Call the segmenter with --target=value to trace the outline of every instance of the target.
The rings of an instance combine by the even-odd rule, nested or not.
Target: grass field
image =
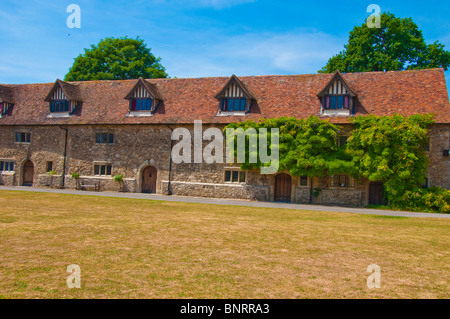
[[[0,298],[450,298],[450,219],[408,218],[261,208],[221,206],[52,194],[0,191]],[[68,289],[66,267],[74,263],[81,267],[82,289]],[[371,263],[381,266],[381,289],[367,289],[367,268]]]

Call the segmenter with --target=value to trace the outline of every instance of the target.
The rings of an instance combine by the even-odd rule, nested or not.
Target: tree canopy
[[[85,53],[74,59],[74,63],[65,77],[66,81],[110,80],[136,79],[140,77],[147,78],[165,78],[168,76],[164,68],[160,63],[161,58],[156,58],[151,52],[142,39],[137,38],[133,39],[126,37],[120,38],[106,38],[102,40],[96,45],[91,45],[91,49],[85,49]]]
[[[422,32],[411,18],[398,18],[390,13],[383,13],[381,16],[381,28],[369,28],[365,22],[362,26],[357,26],[350,32],[348,44],[345,45],[345,49],[331,58],[319,73],[332,73],[339,69],[342,72],[396,71],[397,70],[439,68],[443,67],[446,71],[450,64],[450,52],[445,50],[445,46],[437,41],[431,44],[427,44],[424,39]]]

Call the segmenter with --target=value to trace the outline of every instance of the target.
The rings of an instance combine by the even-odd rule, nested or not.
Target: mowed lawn
[[[54,194],[0,191],[0,298],[450,298],[450,219],[398,218],[366,215],[278,209],[222,206]],[[81,267],[81,289],[68,289],[66,282],[68,276],[67,265],[76,264]],[[381,266],[381,289],[367,288],[367,267],[372,264]]]

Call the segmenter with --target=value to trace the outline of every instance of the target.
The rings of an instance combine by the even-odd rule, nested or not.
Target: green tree
[[[160,58],[156,58],[151,52],[151,49],[147,47],[143,40],[138,38],[134,39],[126,37],[120,38],[106,38],[100,41],[98,45],[91,45],[91,49],[85,49],[85,53],[74,59],[74,63],[65,77],[66,81],[110,80],[135,79],[140,77],[147,78],[165,78],[168,76],[164,68],[160,63]]]
[[[390,71],[412,69],[440,68],[441,67],[447,70],[450,64],[450,52],[445,50],[445,46],[437,42],[427,45],[424,39],[421,31],[411,18],[398,18],[390,13],[383,13],[381,16],[381,28],[369,28],[365,22],[362,26],[357,26],[350,32],[348,44],[345,45],[345,50],[332,57],[319,73],[333,73],[338,69],[342,72]]]

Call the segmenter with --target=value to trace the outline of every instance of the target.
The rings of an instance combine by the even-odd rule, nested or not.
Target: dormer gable
[[[81,106],[82,102],[81,96],[78,85],[71,84],[57,79],[55,83],[49,93],[45,99],[45,101],[49,103],[49,107],[50,113],[48,117],[63,117],[72,115],[75,111],[77,107]]]
[[[355,92],[351,88],[342,75],[338,70],[322,91],[317,95],[321,102],[321,109],[320,114],[324,116],[348,116],[354,113],[354,100],[356,96]]]
[[[158,89],[157,86],[151,83],[140,77],[135,84],[132,89],[125,98],[130,101],[129,110],[128,116],[150,116],[154,114],[159,104],[163,99],[162,95]]]
[[[14,100],[13,91],[11,87],[0,85],[0,118],[4,117],[8,111],[12,108],[14,104]]]
[[[223,88],[215,97],[220,101],[219,105],[219,109],[218,116],[245,115],[249,113],[252,100],[256,100],[254,96],[242,81],[240,81],[238,77],[234,75],[232,75]]]

